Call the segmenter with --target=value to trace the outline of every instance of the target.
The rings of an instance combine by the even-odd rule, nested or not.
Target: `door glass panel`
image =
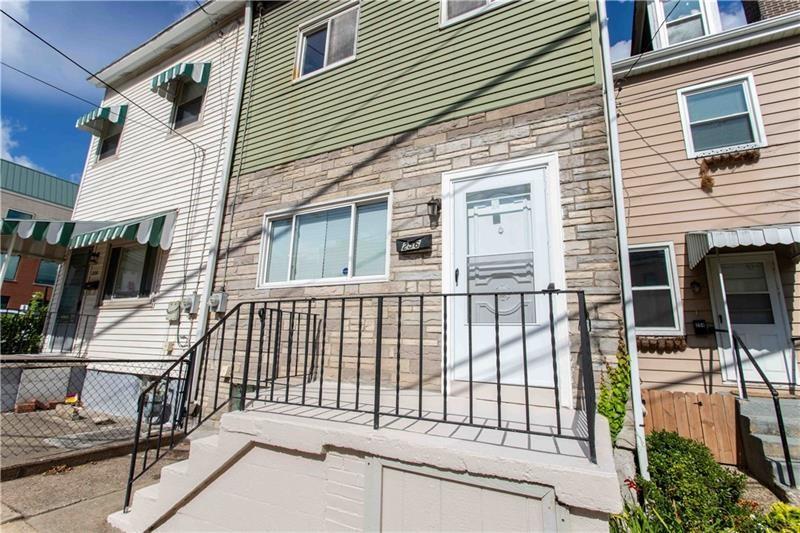
[[[764,262],[750,262],[748,263],[734,263],[722,265],[728,310],[731,322],[735,324],[774,324],[774,318],[771,299],[765,273]]]
[[[532,230],[531,194],[529,184],[475,192],[466,194],[467,224],[467,291],[471,293],[504,292],[521,292],[534,290],[534,264]],[[493,296],[477,296],[472,298],[472,323],[494,323],[496,312],[500,323],[519,323],[521,319],[521,304],[519,295],[498,296],[497,308]],[[536,319],[532,296],[525,297],[525,314],[526,322],[534,323]]]

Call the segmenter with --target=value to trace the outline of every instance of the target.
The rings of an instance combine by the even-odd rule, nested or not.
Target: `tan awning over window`
[[[800,224],[751,227],[725,230],[712,230],[686,233],[687,256],[691,270],[696,267],[713,248],[733,248],[747,246],[763,246],[781,244],[785,245],[800,244]]]

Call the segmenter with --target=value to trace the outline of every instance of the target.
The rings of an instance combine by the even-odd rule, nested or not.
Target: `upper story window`
[[[355,57],[359,8],[357,4],[314,21],[301,28],[296,71],[301,78],[343,63]]]
[[[29,213],[12,209],[8,209],[6,214],[6,218],[12,219],[23,220],[28,220],[33,219],[33,215]]]
[[[383,278],[386,274],[388,251],[388,198],[384,197],[288,215],[268,219],[265,233],[266,251],[260,285],[298,281],[341,281]]]
[[[182,83],[178,89],[174,104],[173,121],[173,128],[178,129],[197,122],[200,120],[203,103],[206,92],[206,85],[194,83]]]
[[[490,8],[510,0],[441,0],[442,4],[442,20],[443,24],[449,24],[478,14]]]
[[[712,155],[718,153],[762,147],[766,145],[766,137],[759,108],[753,75],[713,82],[678,90],[678,97],[687,154],[690,158]]]
[[[675,44],[702,36],[707,33],[707,21],[702,0],[660,0],[659,4],[665,20],[667,38],[669,44]]]
[[[158,248],[145,245],[137,244],[133,245],[112,247],[104,287],[104,299],[136,298],[149,296],[152,292],[158,253]]]
[[[632,246],[629,253],[632,285],[635,322],[637,334],[666,335],[680,335],[683,331],[682,315],[680,305],[677,271],[674,250],[672,243],[654,245]]]
[[[108,158],[116,154],[118,150],[121,138],[122,130],[122,125],[107,122],[104,126],[98,141],[97,157],[98,161]]]
[[[108,158],[116,154],[119,147],[121,136],[127,113],[127,104],[99,107],[80,117],[76,122],[76,128],[89,132],[98,139],[96,149],[96,157],[97,161]]]

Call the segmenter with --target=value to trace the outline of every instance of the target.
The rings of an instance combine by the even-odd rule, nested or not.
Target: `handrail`
[[[133,484],[170,449],[226,406],[241,410],[258,402],[320,407],[372,414],[373,427],[380,428],[381,417],[404,418],[586,442],[588,459],[596,464],[595,423],[596,400],[589,334],[591,327],[584,291],[549,288],[545,290],[478,293],[416,293],[284,298],[240,301],[140,392],[124,509],[130,509]],[[575,356],[579,370],[576,385],[581,388],[586,425],[573,419],[565,429],[560,406],[563,384],[559,384],[561,352],[556,336],[569,334],[558,322],[567,320],[567,296],[574,311],[581,345],[566,346]],[[552,387],[556,425],[550,430],[533,424],[528,396],[528,363],[538,357],[552,362]],[[456,373],[447,360],[459,339],[448,334],[448,328],[466,319],[464,334],[469,336],[469,348],[460,364],[469,377],[458,378],[465,395],[454,405],[448,405],[448,372]],[[512,416],[505,412],[501,374],[507,372],[509,363],[524,369],[525,406]],[[474,398],[474,385],[487,379],[496,375],[496,399]],[[473,345],[473,327],[489,324],[495,332],[478,347]],[[472,317],[472,305],[478,297],[494,298],[494,306],[484,309],[482,318]],[[497,417],[474,414],[474,406],[481,402],[495,402]],[[500,317],[499,298],[518,303],[518,314]],[[504,339],[511,335],[519,340],[518,348],[502,356],[507,341],[500,342],[501,319]],[[444,361],[432,365],[437,339],[443,350]],[[482,377],[473,376],[473,365],[482,364]],[[438,391],[428,383],[440,380],[443,388]],[[465,415],[468,408],[470,416],[460,421],[458,405]],[[526,305],[535,313],[527,320]],[[405,406],[401,409],[401,389],[408,390],[403,394]],[[528,336],[542,335],[538,343]],[[466,308],[458,307],[457,302],[466,302]],[[539,314],[536,296],[542,307]]]
[[[738,372],[738,377],[741,387],[743,398],[748,399],[747,391],[744,377],[740,352],[740,346],[745,353],[756,371],[769,390],[773,400],[784,456],[789,484],[793,488],[797,488],[784,421],[780,405],[780,398],[778,392],[761,368],[748,348],[736,332],[737,331],[731,331],[734,342],[734,351]]]

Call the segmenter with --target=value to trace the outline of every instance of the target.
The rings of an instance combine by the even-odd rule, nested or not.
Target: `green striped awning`
[[[100,223],[69,221],[23,220],[8,219],[4,218],[2,221],[2,236],[10,236],[15,234],[19,238],[25,240],[41,241],[53,245],[66,246],[77,228],[87,231],[105,223]]]
[[[166,89],[170,83],[177,80],[192,82],[202,85],[207,85],[210,74],[211,63],[205,62],[200,63],[179,63],[173,66],[152,78],[151,83],[151,91],[161,94],[162,96],[171,93]]]
[[[120,125],[124,124],[128,106],[123,104],[118,106],[99,107],[88,113],[80,117],[76,122],[75,127],[82,130],[87,131],[95,135],[101,135],[103,130],[103,126],[105,122]]]
[[[128,220],[112,224],[83,233],[75,233],[69,241],[69,248],[78,248],[92,245],[116,239],[135,240],[141,244],[148,244],[155,247],[159,247],[166,250],[170,248],[177,214],[173,211]]]

